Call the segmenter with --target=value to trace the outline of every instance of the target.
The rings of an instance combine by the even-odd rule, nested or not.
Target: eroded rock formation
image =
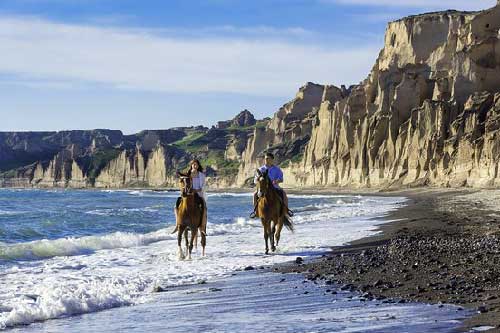
[[[333,103],[325,100],[321,103],[311,138],[305,149],[304,158],[287,169],[288,180],[297,185],[378,186],[422,185],[430,184],[444,186],[500,186],[500,176],[498,172],[500,153],[498,106],[500,95],[500,6],[482,12],[470,13],[450,11],[413,16],[390,23],[386,31],[385,44],[371,73],[363,83],[353,88],[348,96]]]

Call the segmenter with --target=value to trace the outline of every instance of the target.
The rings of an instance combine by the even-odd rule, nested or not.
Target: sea
[[[336,286],[308,282],[299,274],[281,274],[272,272],[272,265],[294,261],[298,256],[310,261],[327,253],[332,246],[338,246],[379,232],[378,227],[389,213],[405,205],[406,199],[401,197],[337,194],[289,194],[289,204],[294,213],[295,233],[283,229],[277,252],[266,256],[261,221],[247,217],[252,209],[252,193],[209,192],[207,196],[208,218],[206,256],[201,257],[201,246],[194,250],[192,260],[180,260],[178,256],[173,208],[179,192],[144,190],[90,190],[0,189],[0,330],[15,332],[186,332],[238,332],[242,331],[305,332],[453,332],[470,313],[452,305],[432,305],[416,303],[384,303],[380,301],[367,301],[358,294],[342,291]]]

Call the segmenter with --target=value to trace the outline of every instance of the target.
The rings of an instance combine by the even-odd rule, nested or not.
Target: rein
[[[262,191],[262,189],[259,181],[259,186],[258,191],[259,197],[265,197],[271,188],[271,192],[273,192],[274,188],[274,187],[271,181],[270,180],[270,179],[266,174],[265,179],[265,180],[267,187],[265,191]],[[263,177],[265,176],[261,176],[259,177]]]

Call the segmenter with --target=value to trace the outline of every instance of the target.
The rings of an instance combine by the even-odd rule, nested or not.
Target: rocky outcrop
[[[180,166],[185,167],[189,154],[169,145],[185,136],[192,128],[178,128],[158,131],[144,131],[134,135],[125,136],[119,131],[104,130],[84,131],[0,133],[0,187],[68,187],[77,188],[92,187],[163,186],[173,183],[171,175]]]
[[[152,151],[145,151],[137,147],[135,151],[123,151],[114,159],[109,162],[96,178],[94,186],[101,188],[140,187],[160,187],[173,186],[176,184],[175,171],[185,167],[189,161],[187,157],[183,152],[172,146],[165,146],[158,144]]]
[[[217,124],[217,128],[220,129],[224,129],[232,127],[246,127],[255,125],[257,121],[256,120],[251,112],[246,109],[242,111],[238,114],[238,115],[231,120],[225,121],[219,121]]]
[[[185,169],[192,158],[198,158],[207,169],[210,183],[214,186],[234,186],[238,160],[247,138],[255,119],[251,113],[244,111],[234,118],[235,124],[228,129],[208,128],[201,126],[163,130],[150,130],[131,135],[123,135],[118,131],[99,130],[91,131],[40,132],[28,133],[0,133],[4,140],[0,145],[3,160],[0,160],[0,187],[60,187],[83,188],[87,187],[110,188],[135,187],[176,187],[177,181],[174,176],[177,170]],[[241,123],[245,126],[236,126]]]
[[[287,168],[288,181],[296,185],[327,185],[361,187],[413,186],[422,185],[457,186],[498,186],[499,135],[498,102],[500,87],[500,6],[476,14],[451,11],[413,16],[390,23],[386,32],[385,45],[369,77],[346,97],[334,103],[323,101],[302,160]]]
[[[278,161],[281,162],[294,157],[283,153],[290,150],[282,148],[286,145],[298,145],[293,142],[301,144],[292,151],[299,154],[307,142],[310,135],[317,110],[323,99],[334,99],[337,93],[343,94],[335,88],[330,86],[325,86],[308,82],[305,86],[301,87],[293,100],[283,105],[273,117],[255,128],[252,133],[248,138],[246,145],[246,149],[241,153],[241,161],[236,182],[241,185],[247,183],[249,179],[253,178],[253,173],[256,168],[262,164],[263,153],[269,150],[283,154],[278,157]]]

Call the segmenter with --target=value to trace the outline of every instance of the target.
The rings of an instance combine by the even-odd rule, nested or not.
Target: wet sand
[[[34,324],[16,329],[11,332],[49,332],[53,333],[74,332],[90,333],[109,332],[138,332],[142,333],[165,332],[218,332],[285,332],[308,333],[350,332],[393,333],[452,332],[468,314],[464,312],[459,313],[451,306],[442,307],[419,304],[382,304],[382,302],[365,302],[348,291],[332,293],[327,291],[329,286],[312,283],[303,283],[303,276],[296,274],[275,274],[261,270],[238,272],[228,278],[203,284],[171,287],[155,294],[156,301],[129,307],[122,307],[100,312]]]
[[[331,253],[316,261],[305,264],[298,260],[295,264],[283,266],[282,271],[304,272],[308,280],[325,280],[330,283],[339,285],[342,290],[359,291],[364,298],[383,300],[387,302],[403,302],[414,301],[434,304],[439,303],[452,304],[474,311],[476,315],[465,321],[460,331],[469,331],[480,326],[491,326],[490,332],[500,331],[500,190],[447,190],[421,189],[382,194],[389,195],[405,196],[410,199],[406,206],[391,214],[388,218],[391,222],[382,226],[380,234],[356,241],[346,246],[333,248]]]

